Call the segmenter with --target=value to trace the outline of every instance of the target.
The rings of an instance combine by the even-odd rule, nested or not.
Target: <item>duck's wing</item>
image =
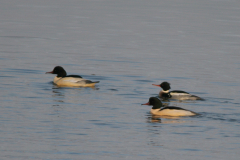
[[[189,97],[189,100],[204,100],[204,99],[199,97],[195,95],[193,95],[187,92],[179,90],[172,90],[174,91],[170,91],[170,95],[175,96],[184,96]]]
[[[188,94],[190,93],[180,90],[174,90],[169,92],[171,93],[178,94],[176,93],[181,94]]]
[[[161,107],[160,111],[165,109],[176,110],[187,110],[180,107],[171,106],[167,106],[162,108]]]
[[[199,114],[189,110],[178,107],[173,106],[169,106],[167,107],[161,108],[160,111],[161,113],[161,111],[167,113],[172,116],[188,116],[199,115]]]
[[[88,84],[95,83],[99,83],[99,81],[92,82],[94,81],[84,79],[79,77],[74,77],[70,76],[72,77],[64,77],[62,80],[62,81],[67,82],[75,83],[82,84]]]
[[[93,83],[99,83],[101,81],[94,81],[88,80],[82,79],[84,80],[77,82],[80,83],[90,84]]]
[[[82,77],[78,77],[66,76],[68,77],[63,77],[61,80],[61,81],[66,82],[76,83],[84,81],[86,79],[80,78]]]

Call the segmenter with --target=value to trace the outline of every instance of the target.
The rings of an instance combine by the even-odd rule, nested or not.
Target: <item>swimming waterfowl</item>
[[[53,83],[57,85],[57,86],[68,87],[94,87],[96,83],[99,83],[99,81],[95,81],[95,82],[88,80],[85,79],[78,75],[67,75],[66,71],[61,66],[57,66],[50,72],[46,72],[46,74],[56,74],[58,75],[54,78]]]
[[[184,91],[178,90],[168,91],[171,89],[170,84],[171,83],[166,82],[162,82],[162,83],[158,85],[157,84],[153,84],[151,85],[157,86],[162,88],[162,89],[159,93],[159,97],[162,98],[172,99],[185,100],[205,100],[197,96],[189,94],[189,93]]]
[[[161,100],[156,97],[150,97],[148,103],[142,104],[143,105],[148,105],[153,106],[151,110],[150,109],[150,113],[153,115],[159,116],[163,116],[178,117],[183,116],[191,116],[198,115],[198,114],[192,111],[184,109],[179,107],[171,106],[164,107],[162,104]]]

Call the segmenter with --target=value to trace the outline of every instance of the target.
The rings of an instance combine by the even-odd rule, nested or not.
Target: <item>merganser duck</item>
[[[50,72],[46,72],[46,74],[48,73],[52,74],[56,74],[58,75],[54,78],[53,83],[57,85],[57,86],[74,87],[91,87],[95,86],[96,83],[99,83],[99,81],[93,82],[89,80],[83,79],[81,76],[77,75],[67,75],[66,71],[61,66],[57,66]]]
[[[191,116],[198,115],[198,114],[189,110],[184,109],[179,107],[171,106],[164,107],[162,104],[161,100],[156,97],[150,97],[149,100],[149,102],[145,104],[141,104],[144,105],[149,105],[153,106],[151,110],[150,109],[150,113],[153,115],[160,116],[167,116],[165,117],[169,116],[174,117],[187,116]]]
[[[197,96],[189,94],[189,93],[184,91],[178,90],[169,91],[170,88],[171,90],[170,83],[166,82],[162,82],[162,83],[158,85],[157,84],[153,84],[151,85],[157,86],[162,88],[163,90],[162,89],[159,93],[159,97],[162,98],[166,98],[182,100],[205,100]]]

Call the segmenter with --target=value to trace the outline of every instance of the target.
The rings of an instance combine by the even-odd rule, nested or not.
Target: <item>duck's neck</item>
[[[161,90],[159,93],[159,97],[162,97],[163,94],[165,94],[169,93],[169,90],[163,91],[165,90]]]
[[[57,81],[58,81],[63,78],[61,77],[57,77],[56,75],[56,78],[55,76],[53,81],[56,85]]]
[[[160,108],[158,109],[152,109],[151,108],[150,113],[154,115],[158,115],[158,114],[160,110]]]

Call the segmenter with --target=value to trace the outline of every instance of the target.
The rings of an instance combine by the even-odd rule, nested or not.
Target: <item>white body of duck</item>
[[[183,116],[192,116],[197,115],[197,114],[191,111],[186,110],[182,109],[183,110],[179,109],[174,109],[170,107],[169,108],[165,107],[164,108],[158,109],[151,109],[150,112],[151,114],[159,116],[172,116],[176,117]]]
[[[151,110],[150,111],[151,114],[158,116],[169,116],[174,117],[187,116],[191,116],[198,115],[198,114],[192,111],[188,110],[178,107],[173,106],[163,107],[163,106],[160,100],[156,97],[150,97],[149,100],[149,102],[145,104],[141,104],[144,105],[151,105],[153,106]]]
[[[169,91],[170,88],[171,90],[170,83],[166,82],[162,82],[162,83],[158,85],[156,84],[152,84],[155,86],[162,87],[160,88],[164,89],[159,92],[159,97],[162,98],[172,99],[185,100],[203,100],[203,99],[197,96],[189,94],[188,92],[183,91],[179,90]]]
[[[60,66],[56,66],[51,72],[47,72],[45,73],[56,74],[58,75],[54,78],[53,83],[57,85],[57,86],[66,87],[94,87],[96,83],[99,83],[99,81],[93,82],[89,80],[84,79],[80,76],[76,75],[67,75],[66,71]]]

